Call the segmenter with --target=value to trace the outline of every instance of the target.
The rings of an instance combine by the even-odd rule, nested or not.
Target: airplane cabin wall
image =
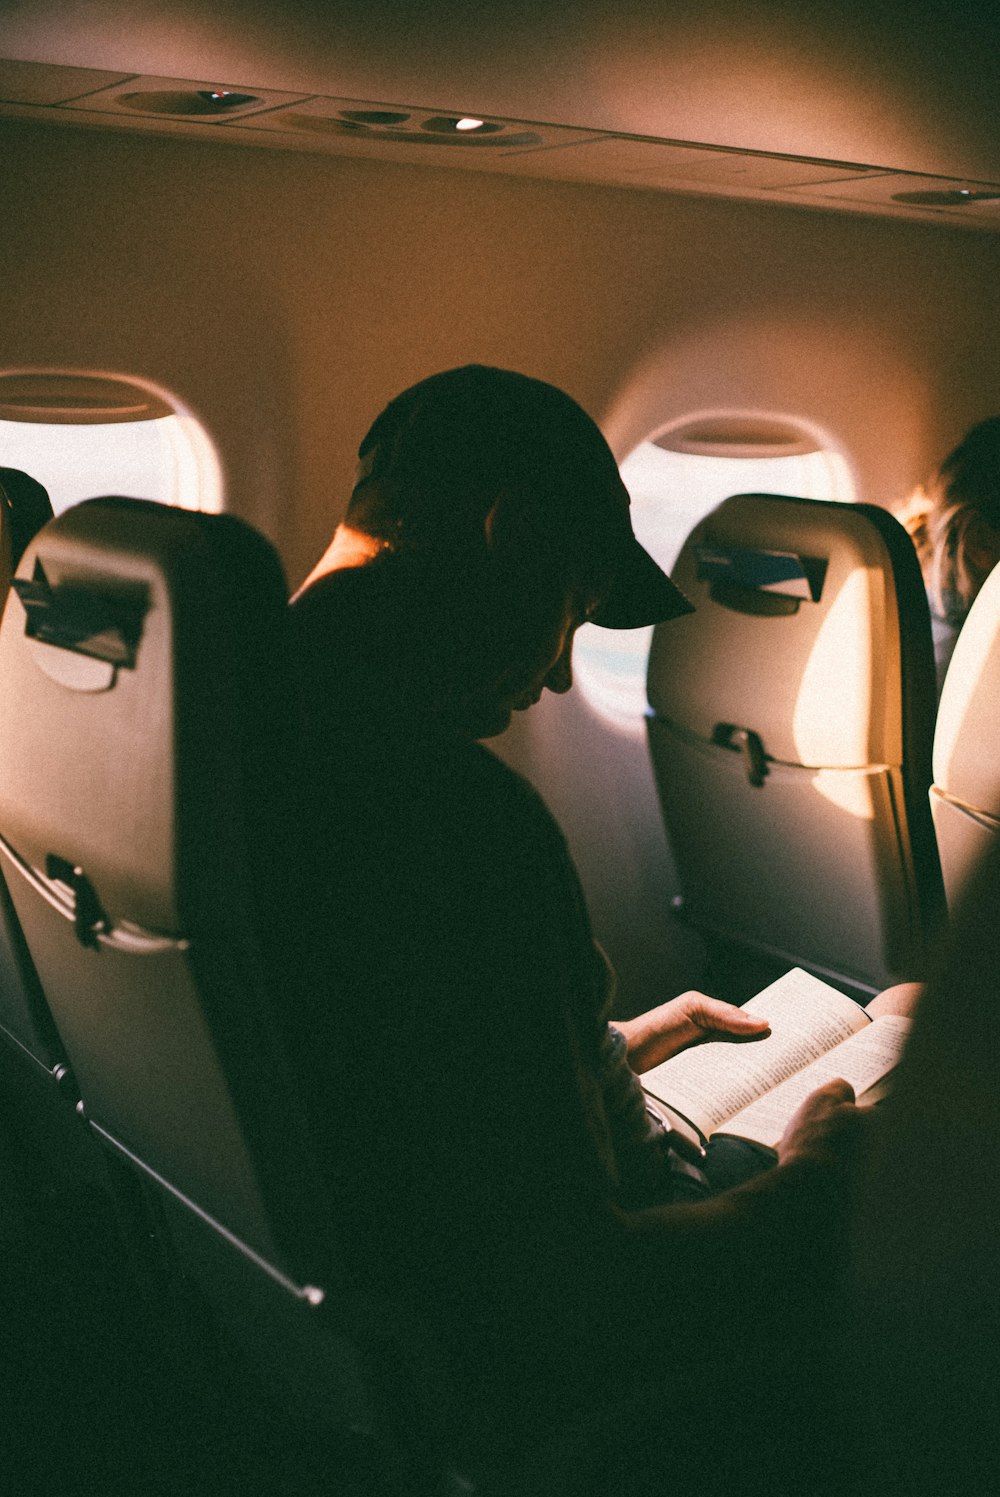
[[[120,372],[150,378],[199,416],[217,445],[225,477],[227,507],[258,525],[278,545],[293,587],[308,571],[344,510],[358,439],[391,394],[432,371],[472,360],[515,367],[564,386],[599,419],[620,457],[657,427],[696,409],[758,409],[801,418],[847,456],[862,499],[887,503],[904,494],[972,422],[1000,408],[1000,237],[736,201],[512,179],[163,138],[8,123],[2,127],[6,179],[0,227],[0,369],[49,368]],[[519,718],[498,747],[537,783],[564,825],[585,881],[596,928],[618,966],[629,1006],[653,1000],[698,977],[697,949],[667,930],[663,918],[672,878],[641,737],[608,729],[575,693]]]

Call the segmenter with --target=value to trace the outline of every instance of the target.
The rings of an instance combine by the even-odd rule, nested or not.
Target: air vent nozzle
[[[921,190],[892,194],[892,201],[915,206],[944,207],[959,207],[979,202],[1000,200],[1000,189],[941,189]]]
[[[214,90],[133,92],[121,96],[120,103],[129,109],[149,114],[177,117],[198,117],[219,116],[261,102],[257,95],[220,89]]]

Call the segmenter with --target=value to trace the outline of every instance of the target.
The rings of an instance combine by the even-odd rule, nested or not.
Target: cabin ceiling
[[[454,0],[170,0],[0,0],[0,116],[72,126],[137,131],[538,178],[770,201],[1000,231],[1000,4],[918,0],[809,0],[509,0],[473,5]]]

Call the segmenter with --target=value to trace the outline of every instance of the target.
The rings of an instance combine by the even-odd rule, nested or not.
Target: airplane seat
[[[979,592],[957,639],[941,693],[933,749],[933,782],[929,793],[949,906],[956,902],[969,872],[1000,833],[1000,767],[997,760],[996,732],[1000,717],[1000,569],[994,569]]]
[[[734,971],[763,962],[769,976],[795,963],[835,982],[862,1001],[890,983],[923,975],[931,937],[943,915],[943,895],[931,821],[926,805],[935,704],[934,669],[927,603],[912,543],[897,522],[879,507],[742,493],[724,501],[695,527],[681,551],[673,577],[695,605],[695,613],[655,629],[648,670],[648,738],[667,834],[675,857],[681,894],[674,907],[705,937],[709,951],[736,952]]]
[[[993,839],[958,893],[949,935],[916,1010],[891,1094],[878,1110],[869,1158],[861,1180],[840,1305],[838,1355],[831,1360],[831,1408],[851,1461],[843,1489],[906,1497],[928,1497],[939,1492],[984,1493],[1000,1489],[1000,1194],[998,1181],[1000,1034],[995,1020],[1000,998],[1000,840]]]
[[[53,1421],[58,1418],[61,1437],[79,1449],[94,1421],[85,1414],[78,1421],[78,1378],[45,1370],[45,1352],[54,1324],[60,1325],[57,1365],[71,1366],[80,1352],[78,1307],[85,1302],[87,1316],[107,1327],[113,1323],[118,1282],[132,1272],[132,1243],[141,1242],[141,1205],[86,1131],[76,1111],[78,1093],[65,1050],[50,1013],[3,874],[0,869],[0,1161],[0,1225],[5,1261],[0,1303],[5,1335],[13,1348],[23,1345],[29,1369],[7,1393],[1,1461],[9,1487],[16,1488],[25,1462],[45,1462],[51,1450]],[[53,516],[46,488],[21,470],[0,466],[0,610],[6,602],[15,568],[31,539]],[[11,706],[0,675],[0,698],[3,702],[1,739],[11,722]],[[92,1345],[88,1347],[92,1389],[96,1380]],[[128,1324],[119,1325],[122,1346],[128,1341]]]
[[[69,1092],[73,1089],[59,1040],[51,1020],[12,908],[5,883],[0,877],[0,1029],[19,1055],[33,1062],[42,1073]],[[30,540],[53,515],[47,490],[30,475],[12,468],[0,467],[0,611],[6,602],[15,568]]]
[[[24,935],[74,1076],[90,1133],[143,1187],[170,1291],[220,1330],[223,1364],[236,1346],[240,1386],[253,1387],[250,1435],[274,1419],[383,1457],[393,1458],[371,1391],[378,1370],[426,1357],[420,1334],[399,1312],[356,1293],[337,1266],[336,1234],[273,1010],[322,977],[310,934],[312,898],[300,872],[309,819],[301,814],[285,634],[287,593],[279,562],[267,540],[232,516],[200,514],[132,499],[89,500],[53,520],[27,548],[0,629],[0,678],[4,683],[5,731],[0,737],[0,859]],[[424,1369],[406,1385],[428,1442],[437,1441],[431,1379]]]

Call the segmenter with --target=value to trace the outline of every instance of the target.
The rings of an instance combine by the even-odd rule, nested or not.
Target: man
[[[331,999],[319,994],[308,1022],[315,1118],[345,1222],[345,1251],[357,1275],[424,1313],[449,1348],[472,1414],[501,1409],[513,1432],[657,1369],[722,1367],[736,1378],[810,1326],[837,1247],[844,1184],[839,1149],[856,1116],[848,1086],[834,1082],[807,1102],[781,1144],[777,1168],[749,1150],[740,1167],[752,1182],[721,1194],[673,1153],[669,1136],[648,1116],[635,1074],[711,1032],[751,1037],[767,1026],[710,997],[690,992],[631,1022],[609,1025],[610,974],[592,939],[578,880],[559,830],[535,791],[477,740],[502,732],[514,713],[570,686],[572,635],[584,620],[620,629],[671,619],[691,607],[632,536],[628,495],[600,430],[565,393],[512,372],[471,366],[425,379],[392,402],[367,433],[345,523],[293,602],[293,626],[315,768],[331,948]]]

